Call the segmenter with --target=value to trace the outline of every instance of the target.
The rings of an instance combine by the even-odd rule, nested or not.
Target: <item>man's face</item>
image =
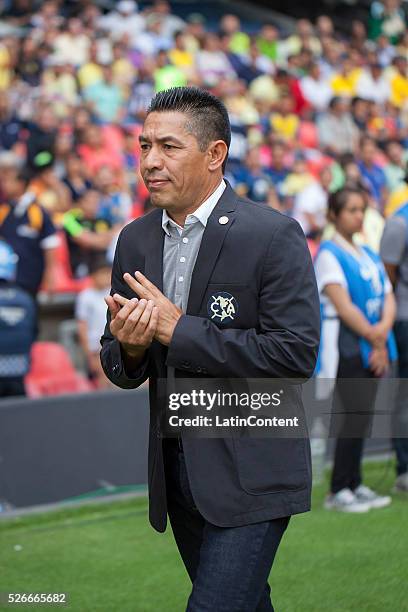
[[[284,96],[281,100],[280,107],[282,113],[286,115],[292,113],[294,105],[292,97],[288,96]]]
[[[401,75],[406,76],[407,72],[407,63],[405,59],[404,58],[400,58],[395,62],[397,70],[399,71]]]
[[[333,24],[330,18],[324,15],[322,15],[318,17],[317,24],[318,29],[321,35],[322,34],[331,35],[333,31]]]
[[[194,205],[209,183],[210,175],[209,167],[210,159],[208,150],[201,152],[196,137],[186,130],[186,123],[189,119],[188,115],[181,112],[152,112],[147,117],[144,124],[143,132],[140,137],[141,147],[141,155],[140,168],[143,179],[150,194],[152,203],[159,208],[166,208],[171,212],[183,211]]]
[[[113,74],[112,69],[110,65],[107,65],[103,67],[103,76],[106,83],[111,84],[113,79]]]
[[[397,164],[397,165],[402,163],[403,155],[403,150],[402,146],[397,143],[391,143],[387,148],[387,153],[388,157],[392,163]]]
[[[312,35],[312,26],[310,22],[308,20],[304,19],[300,19],[298,22],[297,27],[298,35],[301,37],[307,37]]]
[[[96,217],[99,205],[99,193],[94,190],[88,190],[83,196],[80,201],[81,208],[86,219],[95,219]]]
[[[382,69],[380,65],[376,64],[374,64],[370,66],[371,73],[374,79],[377,80],[381,77],[382,73]]]
[[[284,163],[285,151],[284,147],[283,147],[279,145],[275,145],[272,150],[272,156],[273,162],[276,167],[283,167]]]
[[[346,103],[344,99],[339,99],[333,107],[332,110],[333,111],[335,115],[340,116],[347,112],[348,108]]]
[[[110,288],[111,282],[111,270],[109,267],[105,267],[99,269],[92,274],[93,279],[95,287],[102,290],[106,288]]]
[[[375,156],[376,152],[376,148],[374,144],[369,141],[365,143],[364,144],[361,149],[361,156],[364,162],[368,164],[369,164],[373,163]]]
[[[262,29],[262,36],[265,40],[269,42],[273,42],[277,40],[278,36],[278,32],[276,28],[270,25],[265,25]]]
[[[347,75],[352,71],[353,67],[353,65],[350,59],[345,59],[343,62],[342,69],[344,74]]]
[[[25,187],[23,182],[18,179],[17,173],[13,170],[8,170],[10,171],[1,172],[0,179],[0,184],[3,195],[6,200],[13,200],[19,198],[24,192]]]
[[[91,125],[87,128],[85,137],[86,143],[92,148],[99,148],[102,144],[102,135],[99,126]]]
[[[175,45],[177,49],[181,50],[185,50],[185,40],[183,35],[181,34],[180,34],[176,37],[175,41]]]
[[[109,166],[102,166],[98,171],[96,175],[95,180],[97,187],[103,191],[107,190],[111,187],[114,182],[114,176],[112,171]]]
[[[68,28],[69,32],[73,35],[79,35],[82,31],[82,24],[80,20],[76,18],[73,18],[68,21]]]
[[[324,168],[321,173],[320,176],[320,182],[322,186],[325,190],[328,190],[331,184],[332,180],[332,172],[330,168]]]
[[[259,169],[261,167],[260,152],[258,147],[252,147],[248,152],[246,158],[246,163],[247,167],[255,169]]]
[[[37,124],[43,131],[50,132],[56,129],[57,125],[57,119],[51,108],[52,107],[43,107],[40,111],[38,117]]]
[[[7,95],[5,92],[0,92],[0,114],[7,114],[9,111],[9,103]]]

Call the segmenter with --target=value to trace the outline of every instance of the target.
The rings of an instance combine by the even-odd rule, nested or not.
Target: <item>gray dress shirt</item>
[[[192,275],[199,250],[203,234],[209,217],[227,185],[223,180],[217,188],[203,204],[193,213],[187,216],[184,227],[179,226],[175,221],[171,219],[165,210],[163,210],[162,225],[165,235],[163,254],[163,292],[167,298],[186,312]]]

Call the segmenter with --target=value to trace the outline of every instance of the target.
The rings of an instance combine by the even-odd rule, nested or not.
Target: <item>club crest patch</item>
[[[234,320],[238,312],[238,303],[234,296],[227,292],[216,292],[210,296],[207,307],[209,318],[215,322],[222,323]]]

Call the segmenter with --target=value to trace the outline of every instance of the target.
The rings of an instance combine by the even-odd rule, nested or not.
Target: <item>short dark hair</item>
[[[364,147],[365,145],[369,143],[374,145],[377,146],[377,143],[374,137],[371,136],[366,134],[363,134],[360,138],[359,144],[360,148]]]
[[[354,108],[358,103],[362,102],[366,102],[368,101],[364,98],[359,96],[353,96],[351,100],[351,106],[354,110]]]
[[[390,146],[394,144],[396,144],[400,146],[403,146],[401,142],[401,141],[396,138],[389,138],[385,143],[385,147],[386,149]]]
[[[28,166],[23,166],[23,167],[16,169],[15,175],[15,179],[19,182],[23,183],[25,185],[23,186],[27,186],[34,177],[34,174],[32,169]]]
[[[343,101],[343,98],[340,96],[335,96],[331,98],[329,102],[329,109],[333,109],[338,104]]]
[[[190,120],[187,122],[186,129],[196,137],[200,150],[204,152],[212,140],[223,140],[229,149],[231,138],[231,128],[227,110],[223,103],[218,98],[207,91],[196,87],[175,87],[155,94],[146,113],[175,111],[185,113],[189,116]],[[228,151],[222,167],[224,172],[228,155]]]
[[[111,263],[107,259],[104,253],[95,252],[94,257],[91,258],[89,265],[89,273],[92,274],[102,269],[112,269]]]

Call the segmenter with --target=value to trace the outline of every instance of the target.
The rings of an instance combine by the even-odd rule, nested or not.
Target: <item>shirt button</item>
[[[180,276],[178,279],[179,282],[183,282],[184,278],[183,276]]]
[[[183,263],[187,260],[186,259],[185,257],[181,257],[180,260],[181,263]]]
[[[184,244],[188,243],[188,239],[189,238],[185,237],[182,239],[183,243],[186,243]]]

